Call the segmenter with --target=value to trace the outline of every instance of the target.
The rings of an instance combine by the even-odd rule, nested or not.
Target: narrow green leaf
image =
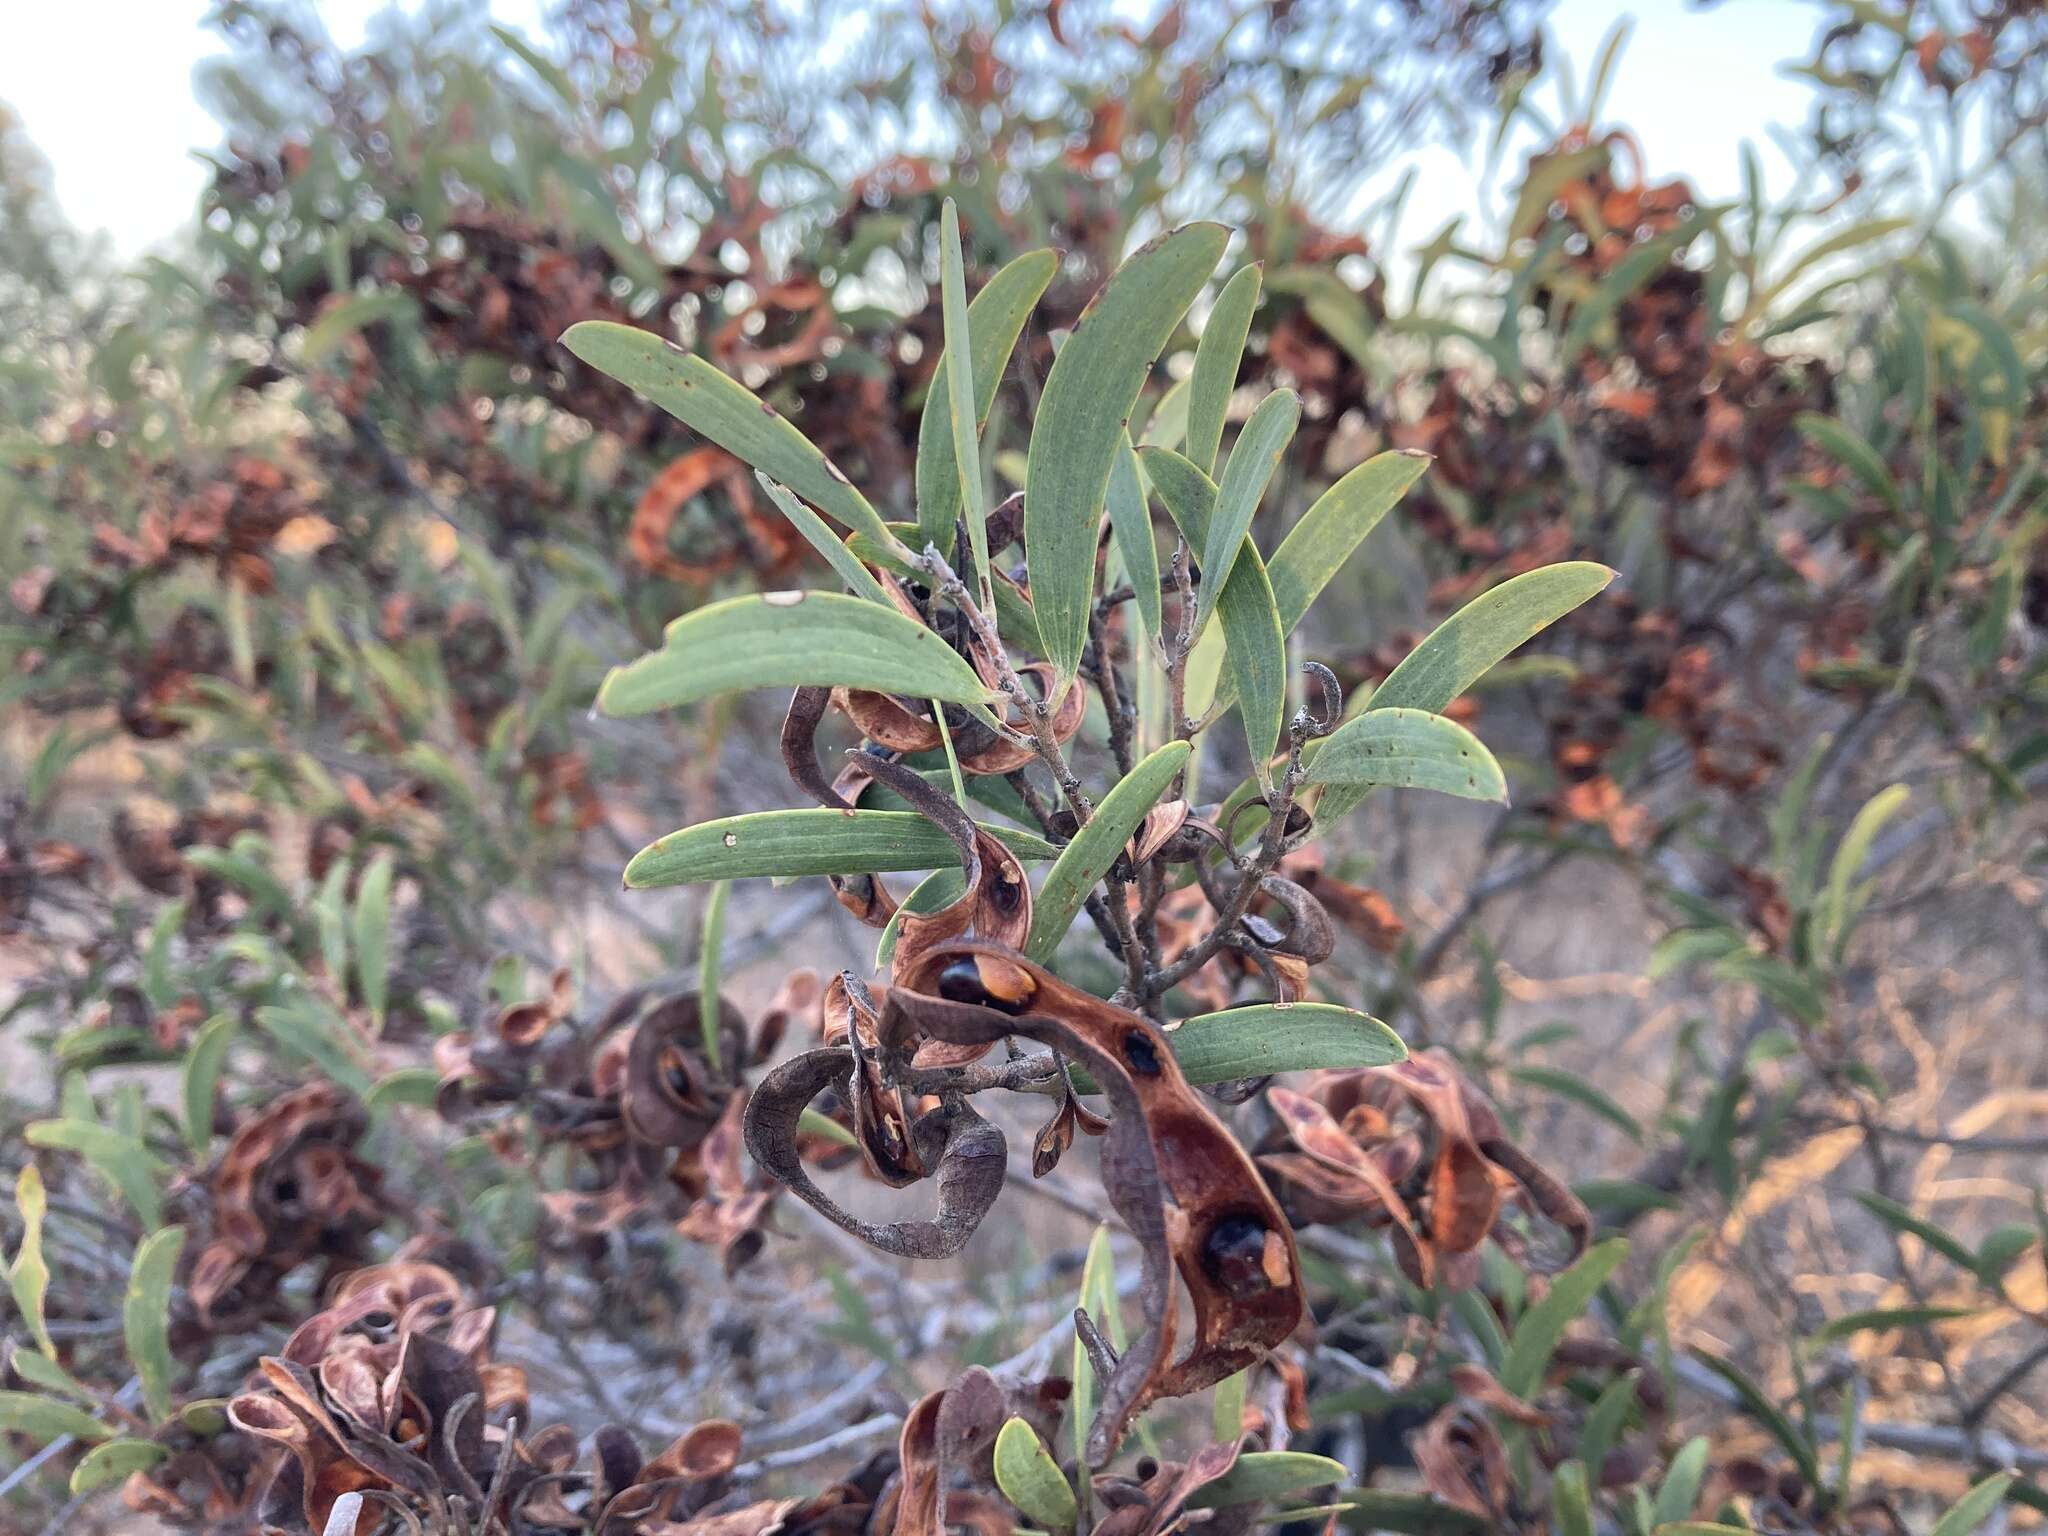
[[[488,29],[500,43],[540,76],[562,103],[573,111],[581,110],[583,99],[561,67],[529,44],[515,32],[505,26],[493,25]]]
[[[362,873],[353,916],[353,945],[359,993],[369,1013],[373,1030],[382,1030],[388,1001],[390,934],[390,904],[395,865],[392,853],[382,850]]]
[[[36,1394],[19,1391],[0,1391],[0,1431],[23,1433],[45,1443],[66,1435],[82,1441],[101,1441],[113,1436],[114,1430],[76,1406]]]
[[[441,1075],[433,1068],[422,1066],[400,1068],[378,1079],[370,1088],[364,1099],[365,1107],[375,1116],[388,1108],[402,1105],[417,1108],[432,1108],[436,1102]]]
[[[346,892],[352,870],[351,860],[339,857],[331,865],[312,903],[325,974],[339,984],[345,984],[349,954],[348,918]]]
[[[1264,1501],[1298,1489],[1342,1482],[1347,1475],[1343,1464],[1328,1457],[1295,1451],[1257,1451],[1241,1454],[1229,1472],[1196,1490],[1187,1500],[1188,1509],[1211,1509]]]
[[[180,898],[167,906],[152,927],[143,960],[142,992],[153,1009],[166,1009],[175,1001],[170,973],[170,947],[186,916],[186,902]]]
[[[1833,232],[1802,252],[1749,306],[1753,313],[1761,313],[1801,275],[1829,257],[1885,237],[1912,226],[1914,220],[1909,217],[1890,217],[1861,221]]]
[[[973,350],[969,332],[957,208],[951,198],[946,198],[942,210],[940,241],[943,330],[947,355],[956,360],[947,367],[947,402],[955,461],[959,509],[966,522],[975,569],[976,591],[991,596],[989,580],[989,555],[984,518],[979,447],[980,411],[976,407]],[[951,550],[951,536],[938,540],[941,550]]]
[[[843,686],[979,706],[993,697],[964,659],[931,630],[890,608],[832,592],[784,592],[736,597],[694,610],[669,624],[661,648],[609,672],[598,694],[598,706],[612,715],[631,715],[675,707],[728,692],[766,687]]]
[[[1568,1269],[1553,1279],[1544,1297],[1529,1308],[1517,1322],[1498,1376],[1504,1388],[1517,1396],[1531,1399],[1539,1388],[1551,1358],[1569,1325],[1590,1303],[1595,1293],[1625,1257],[1628,1245],[1624,1239],[1612,1239],[1592,1247]]]
[[[171,1412],[170,1378],[174,1367],[168,1341],[168,1315],[172,1281],[186,1235],[183,1226],[173,1226],[154,1232],[143,1239],[136,1249],[123,1304],[123,1326],[128,1355],[140,1381],[145,1404],[153,1421],[162,1422]]]
[[[1109,1224],[1103,1222],[1093,1232],[1084,1261],[1076,1305],[1087,1312],[1115,1348],[1122,1343],[1123,1329],[1116,1296]],[[1077,1332],[1072,1351],[1073,1409],[1071,1418],[1073,1453],[1076,1464],[1086,1470],[1086,1439],[1096,1411],[1097,1384],[1092,1365]]]
[[[1432,457],[1417,450],[1395,450],[1377,455],[1352,469],[1319,497],[1283,539],[1267,564],[1284,631],[1292,633],[1315,600],[1371,531],[1427,469]]]
[[[1402,707],[1440,713],[1490,669],[1534,635],[1602,590],[1617,573],[1593,562],[1565,562],[1523,573],[1484,593],[1444,621],[1405,658],[1371,696],[1371,708]],[[1351,810],[1368,794],[1371,786],[1342,786],[1325,791],[1317,806],[1317,822],[1327,824]]]
[[[70,1118],[30,1123],[23,1133],[29,1145],[71,1151],[82,1157],[123,1196],[147,1229],[162,1225],[161,1199],[156,1186],[156,1165],[141,1142],[105,1125]]]
[[[1352,1507],[1339,1519],[1346,1529],[1357,1532],[1395,1532],[1410,1536],[1482,1536],[1493,1527],[1479,1516],[1425,1494],[1370,1488],[1347,1488],[1341,1498]]]
[[[1025,321],[1058,268],[1057,254],[1049,249],[1021,254],[998,271],[966,307],[968,345],[974,389],[974,428],[978,439]],[[943,354],[928,385],[919,428],[915,477],[919,526],[925,540],[950,553],[960,506],[960,484],[951,419],[951,379]]]
[[[856,594],[878,604],[889,606],[889,598],[879,582],[824,520],[798,499],[787,488],[757,470],[756,479],[775,506],[815,550]]]
[[[1249,1371],[1238,1371],[1215,1386],[1212,1403],[1212,1429],[1215,1440],[1220,1443],[1235,1439],[1244,1433],[1243,1414]]]
[[[1552,1480],[1552,1500],[1560,1536],[1593,1536],[1594,1529],[1590,1504],[1586,1468],[1578,1460],[1561,1464],[1554,1472]]]
[[[584,321],[569,328],[560,340],[581,361],[622,382],[750,466],[770,476],[829,517],[901,555],[906,553],[871,505],[817,447],[769,405],[706,360],[686,352],[649,331],[613,322]]]
[[[1967,1245],[1946,1230],[1918,1215],[1905,1206],[1873,1191],[1856,1191],[1853,1196],[1863,1207],[1893,1231],[1910,1234],[1966,1271],[1975,1271],[1978,1258]]]
[[[1693,1356],[1734,1388],[1745,1410],[1763,1426],[1794,1461],[1810,1485],[1821,1486],[1822,1474],[1813,1444],[1740,1368],[1731,1361],[1696,1348]]]
[[[1931,1536],[1969,1536],[1983,1526],[2015,1481],[2015,1474],[1999,1473],[1986,1478],[1972,1487],[1961,1500],[1944,1514],[1934,1527]]]
[[[2024,1223],[2006,1223],[1996,1228],[1983,1239],[1974,1255],[1973,1268],[1979,1279],[1989,1286],[1997,1286],[2005,1273],[2021,1255],[2034,1246],[2038,1236],[2033,1228]]]
[[[1300,398],[1288,389],[1268,393],[1241,431],[1219,480],[1214,503],[1200,550],[1202,596],[1222,591],[1248,538],[1251,522],[1299,423]]]
[[[1028,1519],[1048,1530],[1064,1530],[1075,1526],[1079,1510],[1072,1488],[1032,1426],[1020,1417],[1012,1417],[1004,1424],[997,1437],[994,1452],[994,1475],[1003,1495]]]
[[[301,356],[307,366],[317,366],[350,336],[371,326],[415,311],[415,300],[404,289],[381,289],[376,291],[351,295],[334,307],[323,312],[318,320],[304,329]]]
[[[1212,476],[1225,424],[1229,400],[1234,391],[1248,333],[1260,296],[1262,267],[1256,263],[1241,269],[1226,283],[1208,317],[1198,343],[1193,370],[1189,379],[1185,453],[1191,462]]]
[[[372,1085],[346,1021],[329,1004],[302,991],[294,994],[286,1004],[260,1006],[253,1012],[256,1023],[277,1042],[310,1063],[359,1098],[367,1096]]]
[[[42,1353],[54,1360],[55,1353],[46,1324],[46,1301],[50,1272],[42,1249],[42,1228],[47,1209],[47,1194],[38,1166],[26,1160],[17,1178],[15,1193],[16,1210],[24,1231],[7,1273],[16,1306]]]
[[[1358,1011],[1323,1003],[1272,1004],[1267,1002],[1191,1017],[1167,1032],[1167,1040],[1185,1077],[1196,1086],[1292,1071],[1382,1066],[1405,1059],[1409,1053],[1398,1035],[1384,1023]],[[1098,1092],[1086,1073],[1075,1067],[1071,1074],[1079,1092]]]
[[[238,1026],[235,1016],[224,1011],[211,1017],[196,1034],[183,1067],[181,1089],[186,1143],[197,1157],[203,1157],[212,1140],[217,1087],[227,1052]]]
[[[1609,1095],[1581,1075],[1559,1069],[1541,1066],[1523,1066],[1509,1069],[1509,1076],[1528,1085],[1572,1100],[1619,1128],[1634,1141],[1641,1143],[1643,1136],[1641,1124]]]
[[[90,1407],[97,1407],[97,1399],[94,1394],[54,1360],[38,1350],[16,1347],[9,1359],[14,1373],[33,1386],[74,1398]]]
[[[714,1075],[722,1070],[721,1049],[719,1038],[721,969],[726,910],[731,881],[722,879],[713,882],[706,899],[701,932],[698,991],[705,1001],[700,1011],[702,1040],[707,1063]]]
[[[807,1108],[800,1113],[798,1126],[799,1134],[814,1136],[849,1147],[858,1147],[859,1143],[851,1131],[815,1109]]]
[[[1507,792],[1503,772],[1490,751],[1465,727],[1443,716],[1408,708],[1371,708],[1326,737],[1308,770],[1307,783],[1363,788],[1381,785],[1430,789],[1463,798],[1506,804]]]
[[[1835,1342],[1859,1332],[1918,1327],[1975,1315],[1978,1308],[1943,1306],[1909,1306],[1855,1311],[1830,1320],[1813,1335],[1815,1342]]]
[[[1848,935],[1861,902],[1855,898],[1852,888],[1881,829],[1910,799],[1910,790],[1903,784],[1893,784],[1872,797],[1855,815],[1833,858],[1818,914],[1822,952],[1835,952]]]
[[[1224,584],[1215,609],[1247,743],[1261,783],[1267,781],[1287,702],[1285,640],[1276,601],[1262,560],[1248,537],[1242,539],[1230,579]],[[1192,549],[1206,547],[1219,492],[1184,456],[1165,449],[1146,449],[1144,459],[1162,499]],[[1200,707],[1193,680],[1201,650],[1199,644],[1189,663],[1189,708]]]
[[[1127,433],[1120,445],[1105,498],[1113,532],[1134,595],[1133,599],[1146,642],[1156,641],[1162,632],[1161,572],[1145,487],[1135,452]]]
[[[952,844],[925,817],[910,811],[854,811],[817,808],[753,813],[706,822],[671,833],[642,849],[627,865],[624,882],[634,889],[721,879],[933,870],[958,860]],[[983,826],[1022,859],[1051,859],[1056,850],[1041,837],[1002,826]]]
[[[1089,892],[1104,878],[1146,816],[1186,764],[1191,750],[1189,743],[1178,741],[1166,744],[1143,759],[1103,797],[1093,817],[1060,852],[1033,903],[1033,924],[1025,947],[1027,955],[1041,963],[1047,963],[1083,905]]]
[[[1593,562],[1575,561],[1544,566],[1515,577],[1486,592],[1444,621],[1409,654],[1373,693],[1372,708],[1401,707],[1440,712],[1472,686],[1488,670],[1536,634],[1605,588],[1617,572]]]
[[[965,893],[966,877],[958,866],[936,870],[919,883],[900,903],[885,925],[877,942],[875,965],[878,971],[891,962],[900,938],[904,914],[929,915],[943,909]]]
[[[1591,1487],[1598,1487],[1608,1454],[1618,1439],[1637,1400],[1640,1371],[1629,1371],[1612,1382],[1603,1390],[1588,1413],[1579,1437],[1577,1458]]]
[[[1711,1442],[1704,1436],[1695,1436],[1686,1443],[1672,1459],[1657,1492],[1654,1511],[1655,1524],[1661,1526],[1686,1519],[1694,1512],[1704,1475]]]
[[[1174,230],[1132,255],[1092,300],[1050,369],[1032,430],[1026,472],[1025,538],[1032,595],[1040,632],[1061,684],[1075,674],[1086,641],[1098,527],[1110,473],[1134,406],[1153,363],[1222,255],[1229,231],[1217,224],[1193,224]]]
[[[74,1496],[126,1478],[166,1459],[169,1454],[165,1447],[148,1440],[123,1438],[105,1441],[91,1449],[72,1471],[69,1487]]]
[[[1813,412],[1805,412],[1795,418],[1795,425],[1802,435],[1819,447],[1895,512],[1902,507],[1901,493],[1882,457],[1875,448],[1844,424],[1831,417]]]

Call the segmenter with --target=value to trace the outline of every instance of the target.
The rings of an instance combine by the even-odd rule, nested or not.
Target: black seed
[[[1025,1012],[1023,1002],[1009,1002],[990,992],[983,983],[977,962],[971,957],[964,957],[948,964],[937,977],[937,994],[948,1000],[990,1008],[1014,1016]]]
[[[1123,1043],[1125,1056],[1132,1070],[1141,1076],[1156,1077],[1161,1073],[1161,1067],[1156,1048],[1148,1036],[1141,1031],[1133,1029],[1126,1033]]]
[[[1241,1214],[1224,1216],[1212,1227],[1202,1247],[1203,1269],[1216,1284],[1233,1296],[1244,1297],[1269,1288],[1271,1283],[1264,1266],[1267,1227],[1258,1218]]]

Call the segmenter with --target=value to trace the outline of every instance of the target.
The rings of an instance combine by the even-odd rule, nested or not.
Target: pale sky
[[[216,35],[200,26],[205,0],[0,0],[0,90],[50,164],[56,198],[69,220],[86,231],[105,231],[121,259],[141,257],[190,219],[207,174],[190,151],[217,144],[217,127],[192,94],[194,66],[223,50]],[[1686,174],[1710,198],[1731,195],[1739,187],[1738,148],[1745,137],[1756,141],[1768,169],[1782,165],[1764,135],[1765,124],[1803,122],[1810,97],[1806,87],[1781,75],[1779,65],[1808,48],[1819,8],[1804,0],[1730,0],[1705,10],[1674,0],[1561,0],[1551,18],[1552,35],[1572,60],[1581,87],[1602,38],[1620,16],[1637,22],[1607,102],[1606,120],[1630,125],[1643,142],[1651,175]],[[1447,150],[1426,153],[1402,237],[1413,242],[1427,238],[1446,217],[1471,205],[1472,172]],[[325,0],[317,8],[338,43],[358,42],[375,15],[395,8],[390,0]],[[545,0],[491,0],[492,15],[532,36]]]

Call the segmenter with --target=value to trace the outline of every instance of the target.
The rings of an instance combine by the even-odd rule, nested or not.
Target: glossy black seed
[[[1126,1033],[1123,1043],[1125,1057],[1132,1071],[1143,1077],[1157,1077],[1162,1070],[1156,1047],[1148,1036],[1141,1031],[1133,1029]]]
[[[1258,1218],[1237,1214],[1223,1217],[1211,1229],[1203,1245],[1202,1254],[1203,1267],[1209,1278],[1232,1296],[1245,1297],[1269,1288],[1271,1284],[1264,1262],[1268,1229]]]
[[[1014,1016],[1025,1012],[1025,1003],[1008,1001],[989,991],[983,983],[978,963],[970,955],[951,962],[941,970],[936,983],[938,995],[947,1000],[990,1008]]]

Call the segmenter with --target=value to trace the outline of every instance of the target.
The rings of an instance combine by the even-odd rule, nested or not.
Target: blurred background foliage
[[[713,359],[795,422],[890,516],[911,516],[917,427],[938,350],[938,210],[958,202],[971,292],[1018,252],[1050,244],[1064,256],[1015,353],[985,441],[998,488],[1021,484],[1030,411],[1058,340],[1124,253],[1185,218],[1221,218],[1265,271],[1238,399],[1284,384],[1305,400],[1297,454],[1259,513],[1275,536],[1341,473],[1388,447],[1429,453],[1431,468],[1325,597],[1312,642],[1352,690],[1370,687],[1437,617],[1520,570],[1571,557],[1606,561],[1623,578],[1464,698],[1508,768],[1515,806],[1498,814],[1384,796],[1331,841],[1319,888],[1354,933],[1324,990],[1455,1056],[1632,1249],[1590,1325],[1631,1339],[1674,1393],[1662,1449],[1707,1436],[1711,1515],[1768,1529],[1919,1528],[1988,1470],[2020,1470],[2010,1517],[2036,1519],[2048,1445],[2048,1266],[2038,1172],[2048,1145],[2041,787],[2048,778],[2048,12],[2027,0],[1818,0],[1808,123],[1774,130],[1798,177],[1775,194],[1750,156],[1736,197],[1710,201],[1602,113],[1627,36],[1573,72],[1524,0],[764,8],[741,0],[567,0],[533,36],[437,9],[343,51],[297,8],[228,0],[210,18],[232,49],[201,83],[224,129],[203,204],[174,252],[119,270],[53,210],[32,144],[0,115],[0,929],[5,1177],[39,1167],[49,1213],[0,1212],[17,1298],[37,1230],[53,1281],[8,1327],[6,1496],[29,1529],[92,1496],[67,1484],[89,1432],[24,1408],[27,1396],[79,1406],[173,1462],[199,1430],[136,1396],[128,1255],[171,1221],[202,1233],[226,1138],[313,1077],[370,1106],[331,1133],[383,1171],[360,1217],[267,1260],[266,1293],[215,1319],[192,1301],[196,1235],[161,1302],[178,1401],[218,1398],[314,1301],[313,1260],[459,1239],[540,1360],[554,1417],[658,1429],[719,1412],[774,1449],[839,1427],[776,1428],[819,1382],[865,1382],[834,1411],[862,1425],[966,1362],[1009,1358],[1065,1314],[1088,1225],[1048,1200],[1042,1229],[983,1237],[974,1265],[904,1280],[792,1223],[768,1265],[728,1281],[661,1220],[591,1238],[550,1223],[548,1158],[436,1121],[434,1043],[564,981],[582,1009],[695,974],[701,896],[619,894],[622,858],[685,820],[774,803],[770,717],[746,703],[628,722],[588,714],[597,679],[709,598],[827,578],[738,463],[556,345],[577,320],[638,323]],[[1359,1237],[1306,1363],[1315,1444],[1382,1491],[1416,1488],[1402,1436],[1449,1396],[1447,1370],[1489,1337],[1470,1307],[1407,1293]],[[736,889],[722,969],[751,1010],[790,966],[868,963],[820,891]],[[1420,143],[1450,144],[1498,195],[1495,216],[1416,231],[1377,168]],[[1177,442],[1203,302],[1140,403],[1146,441]],[[1695,1501],[1594,1478],[1600,1528],[1691,1518]],[[1591,1530],[1574,1506],[1517,1465],[1516,1523]],[[1363,1528],[1450,1515],[1368,1502],[1342,1516]],[[1201,770],[1211,798],[1244,776],[1224,747]],[[1489,1271],[1487,1297],[1510,1318],[1518,1281]]]

